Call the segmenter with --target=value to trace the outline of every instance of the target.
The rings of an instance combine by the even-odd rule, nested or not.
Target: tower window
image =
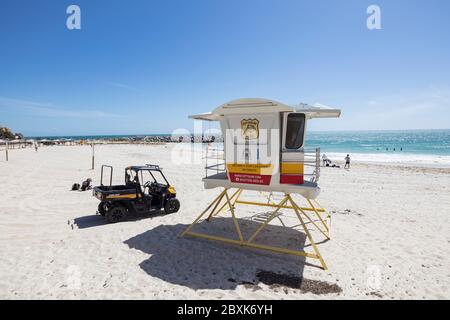
[[[305,114],[299,113],[290,113],[287,117],[285,147],[288,149],[300,149],[303,145],[305,126]]]

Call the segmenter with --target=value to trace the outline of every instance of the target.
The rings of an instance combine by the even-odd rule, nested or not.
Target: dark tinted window
[[[296,149],[301,148],[303,144],[305,124],[305,115],[300,113],[292,113],[287,116],[286,138],[285,147],[288,149]]]

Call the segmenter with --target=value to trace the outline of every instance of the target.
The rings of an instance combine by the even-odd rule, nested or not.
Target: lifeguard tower
[[[305,104],[290,106],[268,99],[240,99],[222,105],[208,113],[189,116],[193,119],[209,121],[219,121],[223,136],[223,162],[206,166],[206,175],[203,179],[205,189],[225,188],[181,235],[202,238],[275,252],[302,256],[319,260],[323,269],[328,269],[320,253],[310,231],[311,226],[322,234],[326,240],[330,239],[330,214],[316,201],[320,193],[318,182],[320,175],[320,148],[307,149],[304,145],[307,121],[314,118],[339,118],[341,110],[322,106],[312,106]],[[299,222],[298,227],[303,230],[312,247],[313,252],[285,248],[257,243],[256,238],[275,218],[279,218],[287,208]],[[237,238],[230,238],[193,231],[194,226],[204,218],[209,222],[219,214],[231,213]],[[274,211],[267,214],[257,229],[249,236],[244,235],[239,224],[237,205],[272,207]],[[242,193],[248,189],[268,195],[264,202],[242,200]],[[272,197],[274,193],[283,195],[279,202],[275,203]],[[305,204],[301,205],[294,200],[294,195],[304,199]],[[210,176],[208,171],[214,171]]]

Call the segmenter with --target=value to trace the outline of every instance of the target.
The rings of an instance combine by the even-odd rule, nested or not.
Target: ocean
[[[320,146],[323,151],[345,153],[357,153],[388,154],[399,153],[429,155],[445,155],[450,156],[450,130],[410,130],[406,131],[367,131],[311,132],[307,133],[307,145],[316,146]]]
[[[311,146],[320,146],[322,153],[326,153],[331,159],[335,158],[342,161],[346,154],[350,154],[352,160],[367,162],[418,164],[447,167],[450,167],[450,130],[405,130],[403,131],[350,131],[328,132],[307,132],[307,138],[306,145]]]
[[[350,154],[351,158],[357,161],[391,163],[411,163],[446,167],[450,166],[450,130],[405,130],[403,131],[347,131],[307,132],[306,141],[306,147],[312,147],[319,146],[322,153],[326,153],[328,157],[337,161],[341,161],[346,154]],[[59,139],[63,138],[80,139],[107,139],[128,137],[126,138],[150,136],[167,136],[171,134],[145,134],[141,135],[82,136],[38,137],[32,138],[51,139]]]

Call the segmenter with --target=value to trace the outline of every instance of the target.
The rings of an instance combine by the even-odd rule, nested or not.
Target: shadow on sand
[[[79,217],[74,219],[74,224],[80,229],[90,228],[95,227],[101,226],[109,224],[106,219],[106,218],[98,214],[94,214],[96,215],[91,215]],[[164,211],[154,211],[156,212],[144,213],[133,213],[126,219],[122,222],[133,221],[137,221],[145,219],[150,219],[164,215],[165,215]]]
[[[302,276],[306,258],[280,254],[254,249],[225,244],[214,241],[189,237],[179,238],[177,237],[189,225],[183,224],[175,225],[161,225],[125,241],[129,247],[150,254],[150,258],[140,263],[140,267],[148,274],[173,284],[186,286],[193,289],[235,289],[239,284],[254,286],[261,282],[271,285],[277,285],[276,276],[268,280],[263,276],[268,274],[282,276],[279,285],[286,285],[286,279],[298,279],[298,283],[292,286],[301,289]],[[256,239],[257,243],[286,247],[293,249],[303,249],[306,237],[303,233],[296,230],[273,225],[269,225]],[[195,226],[193,231],[220,236],[238,238],[231,218],[216,218],[209,222],[203,221]],[[242,220],[241,228],[244,238],[248,238],[261,224],[250,220]]]

